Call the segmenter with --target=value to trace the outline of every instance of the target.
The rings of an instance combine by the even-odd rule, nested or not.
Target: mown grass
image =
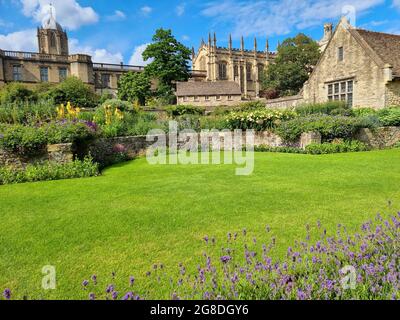
[[[247,176],[235,176],[235,165],[149,165],[144,158],[109,168],[101,177],[4,186],[0,186],[0,289],[8,287],[12,290],[15,298],[21,298],[26,295],[32,298],[61,299],[87,299],[88,291],[82,290],[81,281],[96,273],[100,287],[112,282],[127,289],[129,274],[137,278],[134,290],[151,298],[168,298],[172,288],[146,279],[145,272],[152,269],[153,263],[164,263],[166,274],[176,276],[178,263],[183,262],[189,271],[194,269],[201,259],[205,247],[202,239],[205,235],[214,236],[221,242],[228,232],[240,231],[245,228],[260,241],[270,239],[264,231],[266,224],[272,228],[272,235],[277,236],[277,249],[274,254],[276,258],[283,257],[287,247],[306,235],[305,224],[319,221],[332,232],[339,222],[352,230],[379,212],[391,212],[400,207],[400,149],[380,151],[318,156],[286,154],[256,153],[254,174]],[[41,289],[42,274],[41,270],[44,265],[54,265],[57,272],[57,289],[48,291]],[[113,271],[117,273],[116,279],[110,279]]]

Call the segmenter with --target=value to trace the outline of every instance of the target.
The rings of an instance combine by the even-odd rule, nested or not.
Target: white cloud
[[[148,16],[153,10],[152,8],[148,6],[145,6],[140,9],[140,10],[143,15]]]
[[[235,37],[254,35],[262,35],[266,36],[287,34],[295,29],[300,30],[310,27],[320,25],[327,20],[338,19],[342,14],[342,8],[349,4],[349,0],[339,0],[335,1],[327,0],[305,0],[301,1],[295,0],[260,0],[249,2],[234,0],[223,0],[217,2],[215,1],[207,3],[202,11],[203,15],[214,19],[214,25],[222,24],[227,25],[232,28],[232,32]],[[354,0],[350,2],[358,15],[375,6],[384,3],[384,0]],[[400,2],[400,0],[394,0]]]
[[[134,50],[134,51],[129,61],[130,66],[131,65],[138,66],[144,66],[150,63],[151,61],[151,59],[150,59],[146,61],[143,60],[142,54],[149,44],[150,43],[146,43],[135,47]]]
[[[187,5],[183,3],[181,4],[177,6],[176,5],[175,11],[178,16],[182,16],[185,12],[186,6]]]
[[[50,3],[52,3],[58,22],[64,27],[75,30],[84,25],[92,24],[98,22],[99,17],[92,7],[83,7],[75,0],[20,0],[22,4],[22,11],[25,16],[31,17],[38,22],[42,22],[49,14]]]
[[[37,33],[36,29],[28,29],[22,30],[4,35],[0,34],[0,48],[4,50],[21,51],[27,51],[34,52],[38,51],[37,37]]]
[[[102,48],[93,48],[90,46],[80,45],[78,39],[70,39],[69,43],[70,53],[77,53],[86,54],[92,56],[92,62],[109,63],[113,63],[118,64],[123,61],[123,55],[119,52],[111,52],[106,49]]]
[[[190,40],[190,37],[187,35],[183,35],[182,38],[182,40],[186,41]]]
[[[398,8],[396,9],[400,9],[400,0],[393,0],[393,7]]]
[[[114,14],[112,15],[107,16],[106,19],[109,21],[121,21],[126,19],[126,14],[123,12],[119,10],[115,10]]]

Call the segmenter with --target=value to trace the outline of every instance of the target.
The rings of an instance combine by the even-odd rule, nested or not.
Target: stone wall
[[[392,81],[394,82],[389,82],[386,86],[386,106],[396,106],[400,105],[400,81]]]
[[[384,127],[380,128],[374,129],[372,130],[366,128],[361,130],[354,138],[374,148],[383,148],[392,147],[400,141],[400,127]]]
[[[274,99],[270,99],[265,101],[267,107],[270,108],[283,109],[287,109],[299,106],[300,105],[304,102],[303,97],[300,93],[299,95],[285,97]]]

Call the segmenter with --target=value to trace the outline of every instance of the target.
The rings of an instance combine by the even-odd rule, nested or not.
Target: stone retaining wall
[[[371,129],[361,129],[355,137],[358,140],[370,146],[370,147],[382,149],[383,148],[391,147],[400,142],[400,127],[381,127],[383,128]]]

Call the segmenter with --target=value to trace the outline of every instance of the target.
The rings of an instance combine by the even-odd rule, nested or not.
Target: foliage
[[[261,131],[274,128],[280,125],[281,121],[286,121],[294,118],[296,115],[293,111],[287,110],[262,109],[258,109],[253,111],[241,111],[237,112],[235,111],[231,112],[226,118],[227,126],[230,129],[254,129],[258,131]]]
[[[302,133],[309,132],[320,132],[323,141],[331,141],[336,138],[351,139],[354,134],[361,128],[370,128],[374,127],[374,123],[370,122],[368,118],[357,118],[342,116],[315,115],[304,117],[300,117],[287,121],[281,123],[276,129],[277,134],[287,141],[294,141],[298,139]]]
[[[255,152],[266,152],[287,153],[304,154],[306,153],[305,150],[304,150],[300,148],[284,146],[280,147],[273,147],[265,145],[258,145],[260,146],[255,146],[254,149]]]
[[[47,161],[47,162],[39,164],[33,164],[27,165],[25,169],[19,169],[7,167],[0,167],[0,185],[30,182],[54,180],[78,178],[97,176],[99,172],[98,164],[92,162],[92,158],[89,156],[82,161],[78,160],[64,164],[60,164]]]
[[[295,110],[298,115],[302,116],[306,116],[314,114],[339,115],[348,116],[352,114],[351,108],[347,106],[345,102],[339,101],[330,101],[330,102],[314,104],[308,104],[296,107]]]
[[[157,30],[152,39],[154,42],[147,46],[143,53],[143,57],[144,61],[151,60],[153,61],[145,67],[145,72],[151,77],[157,78],[159,81],[159,91],[165,96],[167,89],[172,90],[173,88],[173,83],[177,81],[187,81],[189,78],[189,64],[191,52],[190,49],[185,46],[174,37],[171,30],[165,30],[161,28]]]
[[[96,95],[90,86],[84,83],[76,77],[72,76],[73,77],[69,77],[62,82],[56,86],[50,89],[48,96],[52,98],[55,105],[67,104],[69,101],[74,107],[89,108],[95,108],[98,102]]]
[[[163,109],[167,112],[167,113],[169,117],[178,117],[184,115],[204,115],[205,109],[201,107],[199,107],[188,105],[171,105],[173,106],[168,106]]]
[[[377,115],[379,119],[380,124],[383,126],[400,126],[400,108],[398,107],[394,107],[390,108],[387,108],[377,111]]]
[[[149,77],[147,73],[141,72],[129,72],[122,75],[118,82],[118,95],[119,99],[128,101],[132,103],[137,102],[142,106],[146,105],[146,101],[151,95],[151,82]]]
[[[18,124],[13,125],[2,126],[0,133],[0,148],[14,153],[28,155],[34,155],[39,151],[43,149],[47,142],[47,138],[43,129],[29,126],[25,126]]]
[[[311,144],[306,147],[306,153],[311,154],[329,154],[336,153],[353,152],[368,151],[369,149],[365,144],[359,141],[355,140],[349,141],[344,141],[336,143]]]
[[[99,105],[103,105],[105,101],[114,99],[114,97],[112,93],[105,91],[103,92],[102,92],[98,100]]]
[[[318,45],[315,41],[303,34],[300,34],[295,37],[286,39],[278,48],[277,56],[273,64],[270,65],[262,79],[262,86],[264,90],[274,90],[280,93],[281,96],[290,95],[298,93],[303,86],[304,82],[308,80],[309,76],[317,62],[320,56],[320,53]]]
[[[118,109],[123,112],[127,112],[128,111],[134,113],[138,112],[137,108],[135,108],[134,104],[130,103],[130,102],[117,99],[110,99],[105,101],[104,101],[102,105],[100,106],[103,107],[103,108],[108,106],[112,108],[113,110]]]
[[[19,124],[34,124],[42,122],[46,122],[52,120],[56,118],[56,109],[54,106],[52,101],[40,100],[36,102],[21,102],[9,103],[0,105],[0,123]]]
[[[249,102],[245,102],[233,107],[233,110],[236,111],[252,111],[262,109],[260,110],[266,109],[266,104],[260,101],[251,101]]]
[[[45,132],[47,143],[51,144],[66,143],[80,143],[89,141],[93,139],[98,136],[100,131],[98,127],[94,122],[82,120],[65,120],[54,121],[44,125],[41,129]]]
[[[5,85],[0,91],[0,104],[20,103],[24,103],[37,101],[37,94],[22,84],[17,82],[13,82]]]

